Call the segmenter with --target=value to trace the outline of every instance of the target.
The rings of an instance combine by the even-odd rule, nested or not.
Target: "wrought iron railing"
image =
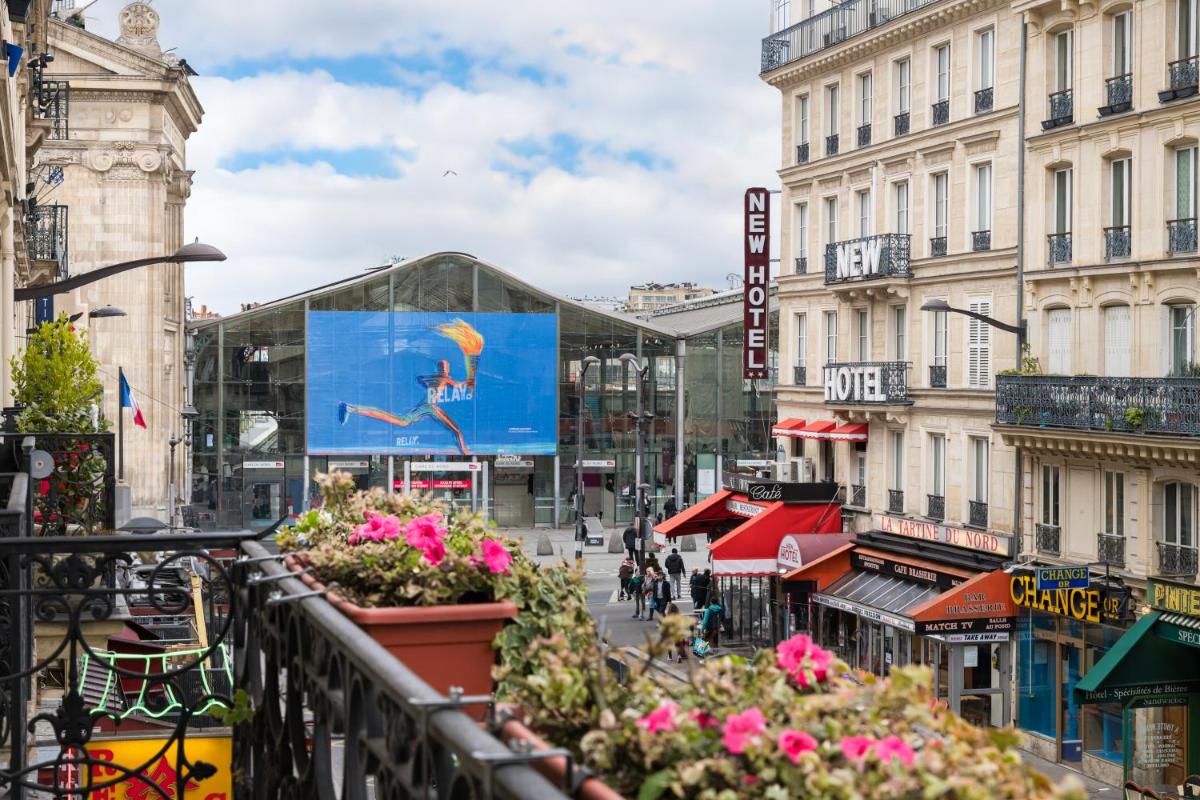
[[[1072,123],[1073,119],[1073,93],[1071,88],[1051,93],[1048,97],[1048,118],[1041,123],[1044,130]]]
[[[69,110],[70,82],[65,80],[48,80],[40,69],[32,70],[31,94],[31,104],[32,116],[36,119],[48,120],[52,123],[46,139],[55,140],[65,140],[69,138]]]
[[[987,529],[988,524],[988,516],[989,510],[987,501],[969,500],[969,510],[968,523],[971,527]]]
[[[794,274],[800,275],[807,274],[807,257],[802,256],[794,258],[794,265],[795,267]]]
[[[804,142],[796,145],[796,164],[806,164],[809,160],[809,142]]]
[[[972,231],[972,250],[976,252],[991,250],[991,230]]]
[[[895,361],[891,362],[861,362],[827,363],[824,368],[824,381],[825,399],[826,403],[849,404],[896,404],[907,405],[912,403],[907,382],[908,362]]]
[[[1070,263],[1072,256],[1072,236],[1069,232],[1047,234],[1048,252],[1048,264],[1052,266]]]
[[[900,514],[904,512],[904,494],[903,490],[893,489],[888,489],[888,509],[889,513]]]
[[[993,109],[994,95],[994,91],[993,87],[987,87],[976,91],[974,95],[974,113],[979,114],[988,112]]]
[[[1167,221],[1167,244],[1168,252],[1172,254],[1187,253],[1193,253],[1197,251],[1197,218],[1185,218]]]
[[[933,126],[940,126],[949,122],[950,114],[950,104],[948,99],[933,103],[931,110],[931,121]]]
[[[807,373],[806,366],[802,365],[795,365],[793,369],[793,384],[797,386],[803,386],[807,384]]]
[[[26,239],[29,259],[33,261],[53,261],[58,263],[58,278],[66,278],[69,273],[68,244],[69,218],[67,205],[53,204],[51,205],[35,205],[28,212],[26,224]]]
[[[764,73],[818,52],[886,23],[892,19],[927,6],[937,0],[849,0],[764,38],[762,45],[761,69]]]
[[[939,257],[944,256],[948,253],[947,236],[938,236],[930,238],[930,255],[933,257]]]
[[[1174,436],[1200,436],[1200,378],[1182,377],[1144,378],[1093,376],[1052,376],[996,375],[996,424],[1144,434],[1162,434]]]
[[[945,519],[945,495],[927,494],[927,517],[934,520],[941,521]]]
[[[865,485],[851,484],[849,493],[850,499],[849,505],[861,508],[866,508],[866,489]]]
[[[1057,556],[1061,554],[1060,544],[1061,530],[1060,526],[1042,523],[1035,523],[1035,548],[1039,552]]]
[[[863,147],[871,144],[871,123],[865,123],[857,127],[857,147]]]
[[[1104,237],[1105,259],[1129,258],[1131,251],[1131,229],[1128,225],[1103,228]]]
[[[1131,73],[1105,79],[1105,92],[1107,103],[1107,114],[1121,113],[1132,108],[1132,87],[1133,77]]]
[[[1178,93],[1185,89],[1194,92],[1200,79],[1200,56],[1191,56],[1168,63],[1168,69],[1169,91]],[[1184,94],[1177,94],[1174,96],[1187,96]]]
[[[929,386],[932,388],[946,388],[947,384],[947,365],[929,365]]]
[[[830,156],[837,155],[839,148],[839,134],[830,134],[825,137],[825,155]]]
[[[1125,547],[1126,538],[1122,535],[1103,533],[1097,533],[1097,562],[1119,568],[1124,568],[1126,564]]]
[[[1158,554],[1157,574],[1170,577],[1192,577],[1197,574],[1198,568],[1197,548],[1193,546],[1180,545],[1160,541],[1156,543]]]
[[[827,285],[856,281],[873,280],[896,277],[911,278],[911,237],[907,234],[879,234],[858,239],[827,244],[825,254],[825,281]]]
[[[910,130],[910,112],[903,112],[894,116],[894,136],[900,136],[908,134]]]

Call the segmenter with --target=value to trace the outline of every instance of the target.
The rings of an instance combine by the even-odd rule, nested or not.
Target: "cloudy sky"
[[[187,234],[218,245],[231,257],[225,265],[191,267],[188,293],[222,313],[344,277],[395,258],[412,258],[440,250],[466,251],[558,293],[573,296],[622,296],[631,282],[693,280],[723,288],[727,273],[740,270],[741,197],[747,185],[777,186],[779,94],[758,81],[759,44],[768,24],[766,0],[602,0],[466,0],[154,0],[162,21],[160,44],[188,60],[201,74],[192,81],[206,112],[202,127],[187,145],[196,183],[187,210]],[[100,0],[86,12],[89,30],[116,37],[115,17],[125,0]]]

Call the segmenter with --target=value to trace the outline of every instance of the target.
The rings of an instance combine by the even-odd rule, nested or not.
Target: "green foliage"
[[[1172,377],[1181,377],[1196,378],[1200,377],[1200,363],[1192,362],[1188,362],[1179,369],[1172,372]]]
[[[94,409],[98,407],[103,395],[103,387],[97,375],[97,363],[90,353],[86,333],[75,328],[63,314],[56,321],[43,323],[27,340],[24,352],[11,360],[13,383],[13,401],[22,408],[17,417],[18,430],[22,432],[98,433],[108,430],[107,420],[94,421]]]
[[[1019,375],[1034,376],[1044,374],[1041,368],[1039,359],[1031,355],[1031,346],[1027,343],[1023,347],[1020,369],[1012,368],[999,371],[998,375]]]
[[[1124,411],[1124,420],[1129,426],[1135,429],[1140,429],[1143,425],[1145,421],[1145,410],[1139,407],[1127,407]]]
[[[248,693],[243,689],[238,688],[235,693],[232,706],[227,708],[220,705],[214,705],[208,710],[207,715],[230,727],[249,721],[254,718],[254,710]]]

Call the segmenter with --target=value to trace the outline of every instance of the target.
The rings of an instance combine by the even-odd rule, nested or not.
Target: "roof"
[[[744,320],[743,299],[744,291],[737,289],[707,296],[669,306],[649,313],[637,315],[639,321],[648,321],[671,330],[678,337],[685,338],[734,324],[740,323]],[[773,312],[778,310],[777,286],[772,284],[769,291],[768,309]]]

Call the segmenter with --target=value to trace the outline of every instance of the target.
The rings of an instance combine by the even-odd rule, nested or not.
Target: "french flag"
[[[146,421],[139,405],[124,374],[121,374],[121,380],[120,391],[121,395],[120,404],[122,409],[127,408],[132,409],[133,415],[133,423],[143,429],[147,428]]]

